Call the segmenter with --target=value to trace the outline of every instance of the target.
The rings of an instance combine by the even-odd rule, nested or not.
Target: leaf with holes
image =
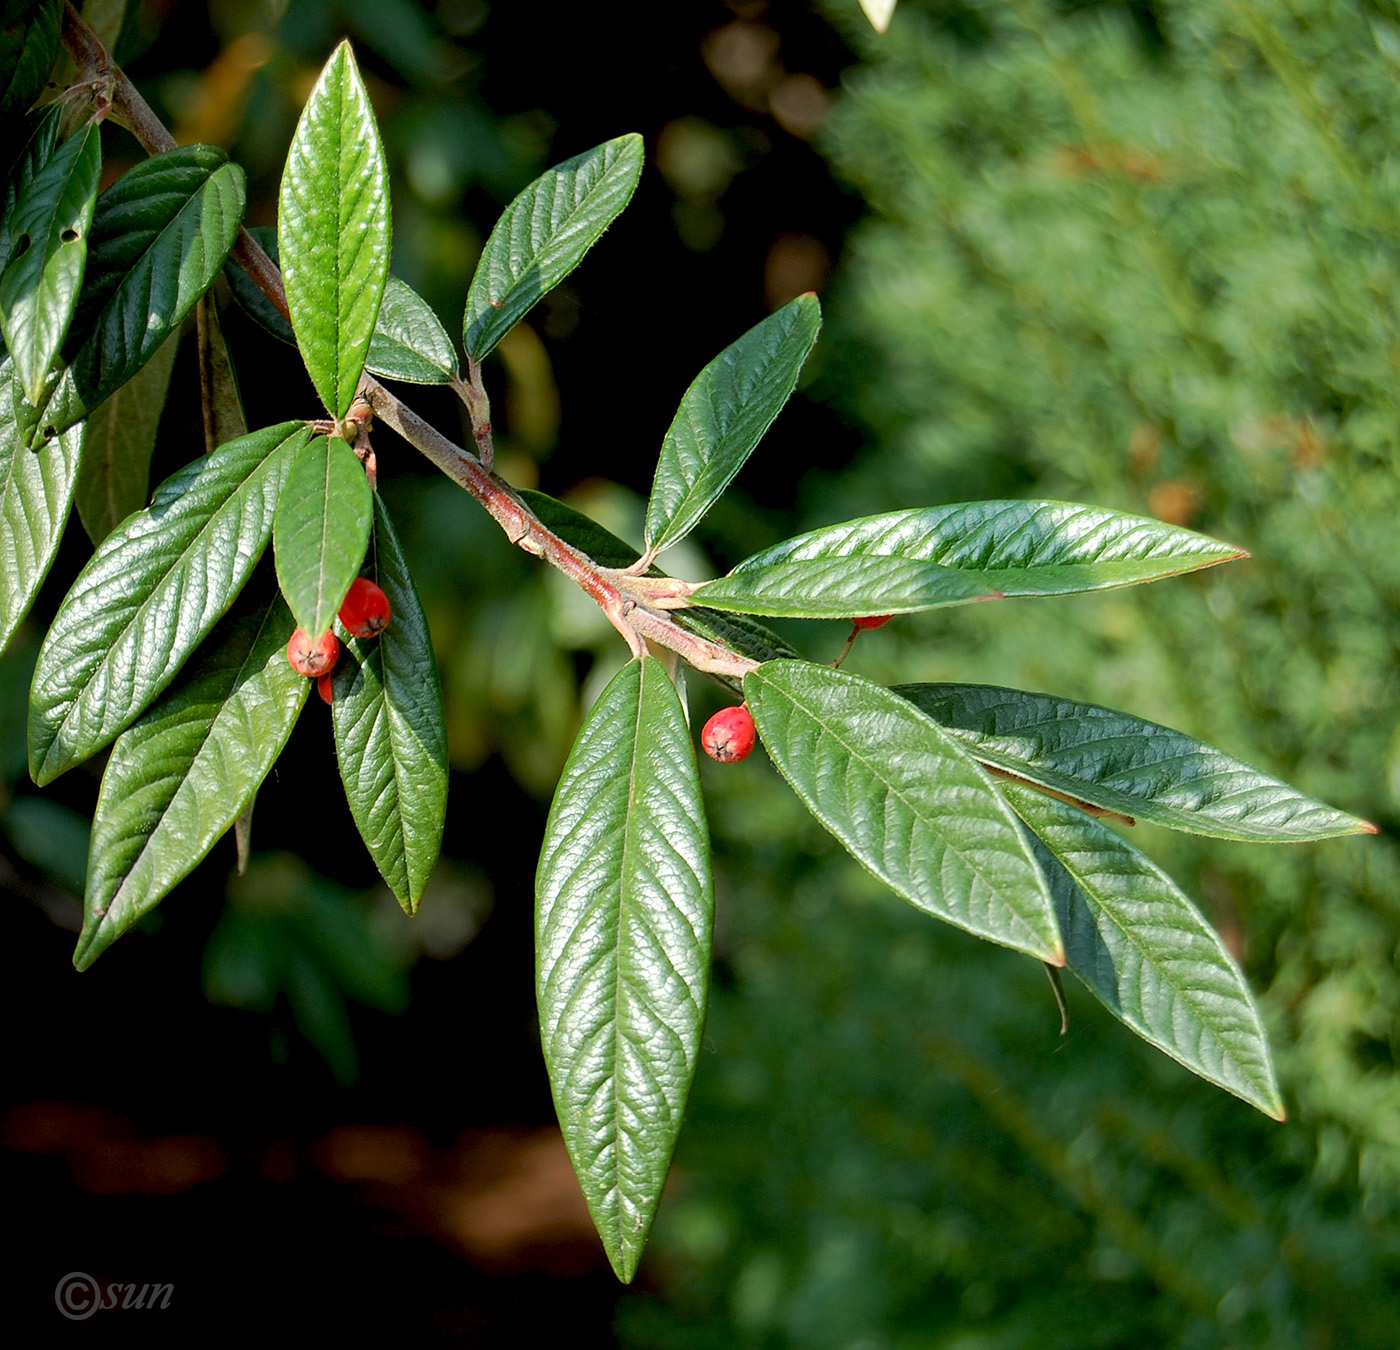
[[[315,389],[332,416],[343,417],[349,411],[370,347],[388,275],[390,244],[390,210],[387,172],[377,124],[349,44],[342,41],[324,67],[298,122],[282,178],[278,222],[281,264],[293,329]]]
[[[816,339],[821,323],[820,305],[810,293],[793,300],[729,346],[704,369],[688,389],[663,442],[646,516],[645,542],[649,551],[658,552],[678,542],[695,526],[731,482],[792,393],[802,367]]]
[[[679,698],[661,663],[650,657],[629,662],[598,698],[574,744],[552,804],[536,881],[536,977],[543,1046],[559,1120],[574,1167],[614,1270],[626,1282],[634,1275],[662,1192],[696,1066],[706,1008],[713,923],[709,841],[691,737]]]
[[[364,559],[372,516],[372,496],[363,467],[349,446],[340,438],[317,437],[302,448],[287,480],[276,516],[274,544],[279,581],[300,627],[314,638],[327,631]]]
[[[170,683],[187,658],[229,608],[267,544],[280,495],[295,456],[310,436],[303,423],[293,422],[255,432],[180,470],[157,489],[150,507],[130,517],[101,543],[62,603],[40,650],[31,688],[29,715],[29,765],[34,782],[43,785],[100,749],[135,720]]]
[[[776,660],[745,676],[747,705],[773,762],[815,817],[873,874],[918,908],[977,935],[1058,965],[1065,960],[1050,893],[1016,818],[991,779],[952,735],[886,688],[848,673],[804,662]]]
[[[425,617],[400,546],[382,502],[376,494],[367,574],[383,589],[391,605],[392,621],[375,639],[346,638],[347,653],[334,677],[332,708],[338,762],[353,818],[379,871],[407,913],[415,914],[440,849],[446,810],[448,759],[446,722],[435,659]]]
[[[242,604],[213,631],[166,694],[117,740],[106,768],[93,821],[83,927],[73,962],[85,970],[107,947],[148,912],[201,861],[252,798],[288,738],[310,686],[286,661],[286,647],[295,623],[269,577],[257,600]]]
[[[472,358],[480,362],[539,299],[560,283],[578,264],[631,199],[643,165],[642,137],[629,133],[553,167],[519,194],[499,219],[483,250],[469,291],[463,322],[463,344]]]
[[[368,369],[377,376],[422,384],[449,384],[456,375],[458,362],[451,341],[430,307],[406,284],[391,276],[388,280],[366,363]]]
[[[10,165],[6,174],[0,212],[0,272],[9,263],[15,243],[14,209],[21,193],[54,152],[62,120],[63,104],[54,103],[41,110],[34,110],[20,125],[21,133],[25,136],[24,145],[14,163]]]
[[[1049,881],[1065,943],[1066,963],[1108,1009],[1135,1032],[1198,1075],[1228,1090],[1278,1121],[1285,1117],[1262,1023],[1243,974],[1217,934],[1167,875],[1113,831],[1078,809],[1021,786],[1008,783],[1004,789],[1008,800],[1039,839],[1037,854]]]
[[[1269,842],[1288,842],[1375,831],[1375,826],[1320,802],[1188,735],[1121,712],[1057,697],[989,686],[917,683],[894,688],[959,739],[978,760],[1107,810],[1178,830],[1223,838]]]

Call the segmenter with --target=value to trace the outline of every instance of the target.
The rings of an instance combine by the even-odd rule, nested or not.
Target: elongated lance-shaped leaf
[[[85,416],[136,374],[178,327],[218,274],[240,227],[245,200],[244,173],[214,146],[189,145],[155,156],[133,167],[99,197],[93,220],[86,278],[63,357],[69,364],[50,383],[42,408],[36,410],[31,444]]]
[[[129,382],[103,402],[86,421],[87,438],[75,492],[75,503],[83,526],[94,544],[99,543],[126,517],[143,506],[148,498],[150,464],[160,418],[166,401],[179,338],[175,333]]]
[[[733,479],[794,390],[801,369],[817,337],[822,318],[816,295],[808,294],[795,299],[745,334],[706,366],[687,391],[663,443],[646,515],[645,544],[656,553],[678,542],[695,526]]]
[[[727,576],[704,584],[692,593],[694,601],[719,609],[778,617],[809,618],[853,618],[866,615],[904,613],[1001,598],[1001,593],[990,588],[977,576],[929,562],[902,557],[857,554],[843,557],[812,557],[755,568],[743,563]]]
[[[328,629],[364,559],[373,511],[372,496],[363,467],[349,446],[339,438],[316,437],[301,449],[286,483],[276,517],[274,544],[279,582],[300,626],[314,638]]]
[[[21,132],[26,135],[24,146],[6,174],[0,208],[0,272],[9,263],[15,244],[14,209],[21,193],[55,151],[64,108],[61,103],[52,103],[43,110],[33,111],[20,125]]]
[[[26,398],[36,405],[74,314],[86,266],[90,232],[101,171],[100,138],[96,124],[86,124],[65,142],[19,193],[10,227],[15,237],[12,255],[0,279],[0,324]]]
[[[450,383],[457,371],[458,360],[450,339],[428,304],[403,282],[392,276],[388,279],[366,363],[369,370],[377,376],[422,384]]]
[[[1312,840],[1376,830],[1371,824],[1308,797],[1288,785],[1188,735],[1118,711],[1052,696],[990,686],[947,684],[898,685],[895,690],[960,739],[978,760],[1104,809],[1182,831],[1223,838],[1269,842]]]
[[[463,323],[463,344],[471,357],[480,362],[539,299],[561,282],[576,266],[630,200],[644,163],[642,137],[631,133],[602,144],[547,171],[519,194],[499,219],[484,248],[468,294]]]
[[[5,24],[0,27],[0,115],[8,118],[25,110],[42,91],[54,62],[59,43],[63,11],[63,0],[38,0],[37,3],[5,5]]]
[[[707,998],[713,919],[708,833],[691,739],[679,698],[661,663],[649,657],[629,663],[604,690],[579,733],[553,800],[537,875],[536,940],[537,990],[544,1052],[561,1129],[593,1218],[617,1276],[627,1282],[635,1272],[662,1192],[698,1058]]]
[[[243,602],[215,628],[175,682],[145,715],[118,738],[106,768],[94,817],[88,864],[84,925],[73,959],[81,970],[153,907],[198,864],[251,800],[289,736],[311,683],[288,665],[285,651],[295,623],[269,577],[252,604]]]
[[[218,314],[210,295],[205,295],[196,306],[197,349],[206,452],[211,452],[223,444],[247,434],[246,416]]]
[[[253,569],[270,536],[278,499],[295,455],[310,437],[303,423],[287,423],[255,432],[180,470],[157,489],[150,507],[132,516],[102,542],[63,601],[40,650],[31,688],[29,715],[29,762],[31,775],[41,786],[103,747],[146,709],[229,607]]]
[[[16,401],[23,397],[16,384],[12,362],[7,358],[0,366],[0,653],[4,650],[29,609],[57,551],[69,513],[82,452],[84,428],[81,423],[35,453],[23,444],[15,415]]]
[[[292,323],[312,382],[328,410],[338,418],[349,412],[368,353],[388,275],[390,247],[390,212],[387,171],[375,117],[348,42],[342,42],[324,67],[299,120],[283,174],[279,203],[280,261]]]
[[[374,639],[347,638],[348,657],[343,657],[334,680],[332,709],[338,760],[352,816],[379,871],[407,913],[415,914],[439,852],[446,813],[448,758],[446,722],[433,649],[425,617],[398,540],[380,498],[376,494],[367,573],[384,591],[393,610],[390,625]]]
[[[1051,885],[1069,966],[1106,1008],[1138,1034],[1195,1073],[1282,1121],[1284,1113],[1261,1020],[1242,972],[1214,930],[1170,878],[1111,829],[1076,808],[1017,784],[1003,788],[1008,800],[1038,837],[1037,855]]]
[[[780,543],[739,563],[730,577],[803,561],[886,557],[931,563],[957,570],[986,587],[1008,596],[1056,595],[1118,587],[1187,572],[1244,556],[1242,550],[1159,521],[1083,505],[1042,501],[993,501],[892,512],[825,527]],[[874,606],[863,613],[890,612]]]
[[[1016,818],[987,773],[955,739],[907,701],[878,684],[844,672],[804,662],[775,661],[748,674],[743,682],[748,706],[773,762],[811,812],[864,866],[917,908],[990,940],[1059,966],[1065,958],[1049,890]]]

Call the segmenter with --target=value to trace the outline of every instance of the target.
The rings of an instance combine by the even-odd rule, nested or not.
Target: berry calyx
[[[730,763],[743,760],[753,751],[756,738],[755,724],[745,705],[724,708],[712,716],[702,729],[701,744],[706,754],[717,762]]]
[[[317,639],[310,639],[304,629],[299,627],[292,636],[287,649],[288,660],[294,670],[310,678],[318,678],[331,672],[339,658],[340,644],[334,633],[328,630]]]
[[[351,585],[337,615],[347,631],[357,638],[366,639],[375,637],[387,627],[392,617],[392,609],[387,595],[377,584],[367,578],[359,577]]]
[[[333,702],[333,673],[326,673],[317,678],[317,692],[323,702],[330,706]]]
[[[854,618],[853,623],[856,629],[865,630],[877,628],[889,622],[895,616],[891,615],[883,615],[879,616],[867,616]]]

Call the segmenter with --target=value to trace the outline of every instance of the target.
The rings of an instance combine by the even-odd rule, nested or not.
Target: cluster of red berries
[[[360,576],[353,582],[338,612],[339,623],[353,636],[363,639],[377,637],[388,625],[392,616],[391,605],[384,591],[374,582]],[[340,655],[340,641],[329,629],[318,638],[312,640],[303,628],[298,627],[288,644],[287,655],[292,668],[301,674],[317,680],[318,693],[326,703],[332,702],[332,676]]]

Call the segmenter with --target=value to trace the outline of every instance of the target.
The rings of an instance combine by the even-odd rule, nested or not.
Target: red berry
[[[365,639],[375,637],[387,627],[392,617],[391,605],[385,593],[375,582],[360,576],[352,583],[339,611],[338,618],[347,631],[357,638]]]
[[[287,649],[289,664],[299,673],[311,678],[316,678],[329,673],[333,669],[339,657],[340,643],[334,634],[328,630],[317,639],[313,640],[308,637],[304,629],[299,627],[292,636]]]
[[[317,680],[317,692],[321,699],[328,705],[333,704],[333,673],[328,673],[320,676]]]
[[[704,726],[701,738],[702,747],[711,758],[722,763],[742,761],[751,753],[755,745],[756,733],[754,722],[746,707],[741,705],[723,709],[712,716]]]
[[[877,628],[889,622],[895,616],[891,615],[883,615],[879,616],[856,617],[853,622],[857,629],[865,630]]]

